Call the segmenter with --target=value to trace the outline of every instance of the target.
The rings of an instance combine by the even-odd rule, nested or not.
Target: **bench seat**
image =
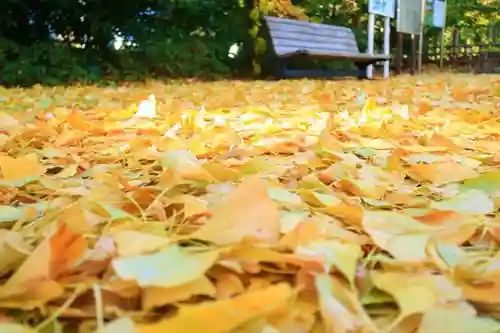
[[[356,66],[359,69],[353,73],[360,78],[366,78],[366,70],[368,66],[380,61],[390,60],[391,56],[375,54],[360,53],[358,47],[354,34],[351,29],[345,27],[321,24],[276,17],[265,16],[264,19],[268,27],[271,40],[275,53],[278,58],[278,78],[295,77],[300,76],[300,70],[288,70],[286,66],[286,60],[295,56],[307,56],[317,58],[352,61]],[[319,70],[302,70],[304,76],[328,76],[335,75],[333,71],[325,71],[323,75]],[[349,72],[343,71],[339,71],[344,75]]]

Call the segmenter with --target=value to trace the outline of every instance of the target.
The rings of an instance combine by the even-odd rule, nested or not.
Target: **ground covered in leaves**
[[[500,230],[500,168],[500,79],[492,76],[439,75],[419,77],[401,77],[383,81],[312,81],[183,83],[99,88],[95,87],[44,88],[0,90],[0,333],[56,332],[145,333],[208,333],[231,332],[272,333],[333,333],[362,332],[401,333],[470,332],[479,333],[500,332]]]

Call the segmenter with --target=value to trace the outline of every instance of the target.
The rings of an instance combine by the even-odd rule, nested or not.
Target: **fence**
[[[444,49],[443,64],[445,68],[454,69],[463,69],[478,73],[490,73],[495,72],[495,69],[500,68],[500,39],[496,36],[485,43],[472,44],[460,41],[460,29],[453,29],[452,45],[445,45]],[[440,61],[440,45],[429,45],[426,51],[423,55],[423,62],[426,64],[432,64],[439,65]]]

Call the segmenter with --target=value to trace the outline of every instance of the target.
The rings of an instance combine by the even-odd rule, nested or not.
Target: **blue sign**
[[[369,5],[368,12],[374,14],[393,18],[395,17],[396,1],[397,0],[369,0]]]

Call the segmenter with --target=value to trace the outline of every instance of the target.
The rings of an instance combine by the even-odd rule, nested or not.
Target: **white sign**
[[[441,1],[437,0],[438,1],[434,1],[433,16],[433,25],[436,27],[443,28],[445,25],[446,4],[445,1]]]
[[[369,6],[368,11],[373,14],[394,18],[395,16],[395,7],[396,0],[369,0]]]
[[[422,4],[415,0],[399,0],[399,7],[397,21],[397,31],[402,33],[419,35],[421,31]]]

